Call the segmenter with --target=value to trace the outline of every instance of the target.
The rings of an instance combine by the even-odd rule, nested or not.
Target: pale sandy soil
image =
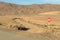
[[[60,23],[59,25],[60,21],[60,13],[59,15],[60,12],[56,11],[54,12],[48,12],[44,13],[40,14],[42,13],[35,15],[10,15],[0,16],[0,40],[59,40],[60,38]],[[17,28],[13,27],[16,25],[20,26],[22,24],[24,27],[31,28],[27,31],[18,31]],[[49,23],[47,22],[47,18],[49,18],[49,17],[53,20]],[[52,26],[45,26],[48,24],[49,25],[54,25]],[[14,21],[14,18],[18,18],[16,19]],[[11,26],[12,24],[12,28]],[[54,15],[54,13],[55,13],[55,14]]]
[[[1,28],[1,25],[0,28],[0,40],[60,40],[60,38],[55,36],[48,33],[41,34],[37,33],[38,34],[33,34],[22,32],[19,33],[21,34],[16,33],[16,30],[15,32],[7,29]]]

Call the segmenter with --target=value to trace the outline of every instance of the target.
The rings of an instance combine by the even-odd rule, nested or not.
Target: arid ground
[[[0,14],[0,40],[60,40],[60,23],[59,25],[60,21],[60,8],[59,10],[60,6],[60,5],[50,4],[45,4],[37,5],[39,4],[33,5],[25,5],[27,6],[23,5],[19,5],[7,3],[0,2],[0,5],[3,5],[1,6],[0,7],[0,11],[1,9]],[[53,20],[50,22],[48,22],[47,19],[50,18]]]

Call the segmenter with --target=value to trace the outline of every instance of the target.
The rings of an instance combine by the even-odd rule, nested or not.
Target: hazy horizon
[[[60,0],[0,0],[0,2],[3,2],[15,4],[26,5],[37,4],[60,4]]]

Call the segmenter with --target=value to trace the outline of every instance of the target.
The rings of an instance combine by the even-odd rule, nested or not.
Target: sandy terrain
[[[60,38],[59,38],[48,33],[41,34],[37,33],[39,34],[32,34],[24,32],[20,32],[20,34],[16,33],[16,31],[12,31],[4,28],[3,29],[1,25],[0,28],[0,40],[60,40]]]
[[[0,2],[0,40],[60,40],[60,8],[59,10],[60,6],[60,5],[44,4],[40,4],[42,5],[37,4],[33,5],[35,4],[31,5],[19,5],[7,3]],[[53,19],[52,20],[49,24],[47,20],[49,18]]]
[[[3,27],[2,29],[0,28],[0,35],[2,36],[0,38],[2,40],[5,38],[7,40],[9,39],[9,40],[17,40],[18,39],[18,40],[21,39],[21,40],[25,40],[25,39],[28,40],[29,39],[29,40],[44,40],[45,38],[46,40],[57,40],[58,39],[59,40],[60,37],[60,29],[59,29],[60,27],[59,27],[60,25],[59,25],[59,22],[60,22],[59,20],[60,20],[60,18],[59,18],[60,16],[59,16],[59,12],[56,12],[57,15],[54,15],[52,14],[50,15],[50,13],[54,13],[54,12],[48,12],[48,14],[46,13],[45,14],[44,13],[40,15],[39,13],[38,15],[28,15],[26,16],[26,15],[5,15],[5,16],[0,16],[0,24]],[[26,27],[26,28],[29,28],[29,30],[25,31],[23,30],[23,31],[18,30],[18,27]],[[51,17],[52,18],[52,22],[48,24],[47,19],[48,17]],[[48,26],[48,25],[52,25],[52,26]],[[12,33],[11,31],[13,31]],[[56,36],[56,39],[55,39]],[[16,25],[18,25],[16,26]],[[21,26],[21,25],[23,25]],[[17,26],[19,26],[17,27]],[[29,34],[27,35],[27,34]],[[43,15],[44,14],[44,15]],[[48,24],[48,25],[47,25]],[[16,26],[16,27],[15,26]],[[10,30],[10,31],[9,30]]]

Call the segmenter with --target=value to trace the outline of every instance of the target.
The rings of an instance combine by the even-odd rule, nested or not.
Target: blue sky
[[[60,4],[60,0],[0,0],[0,2],[5,2],[17,4],[27,5],[30,4],[47,4],[45,3],[52,4]]]

